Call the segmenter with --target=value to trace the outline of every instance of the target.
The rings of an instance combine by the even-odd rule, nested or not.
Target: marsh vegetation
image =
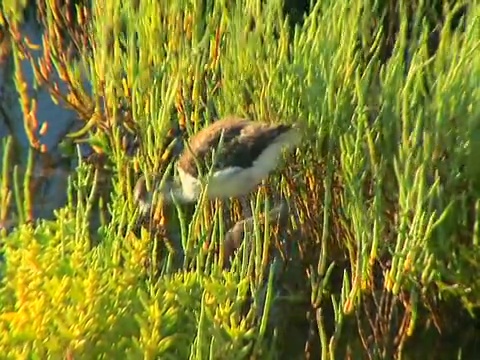
[[[289,17],[282,1],[123,0],[86,2],[39,1],[36,10],[23,11],[23,1],[1,5],[1,65],[11,70],[3,80],[14,92],[1,91],[2,118],[12,130],[20,121],[29,146],[23,146],[13,130],[2,142],[1,211],[0,357],[7,359],[206,359],[393,359],[474,359],[479,344],[480,256],[480,130],[480,6],[475,0],[466,7],[461,3],[401,1],[393,8],[389,2],[346,0],[312,2],[306,14]],[[237,202],[201,202],[196,206],[158,206],[151,218],[141,218],[133,200],[132,189],[141,174],[170,172],[182,140],[227,113],[268,121],[300,121],[306,128],[303,146],[249,198],[256,216],[242,240],[228,231],[241,219]],[[68,130],[59,143],[48,147],[41,139],[61,124],[62,118],[38,119],[40,91],[48,94],[58,107],[71,109],[80,125]],[[42,186],[53,171],[66,162],[68,187],[55,190],[65,196],[65,203],[45,218],[36,217]],[[278,223],[260,216],[281,196],[288,199],[289,212]],[[32,16],[43,41],[32,45],[23,26]],[[34,81],[31,88],[25,79],[24,64],[30,66]],[[237,250],[232,258],[223,257],[225,244]],[[19,105],[19,117],[13,118],[8,112],[13,103]],[[91,149],[87,157],[79,150],[86,145]]]

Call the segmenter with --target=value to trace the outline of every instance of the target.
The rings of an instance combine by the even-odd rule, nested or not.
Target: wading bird
[[[192,203],[198,201],[204,188],[208,200],[236,197],[240,199],[244,213],[251,213],[245,197],[258,186],[279,165],[283,150],[292,150],[298,146],[302,138],[301,130],[298,125],[272,124],[247,119],[235,116],[228,116],[211,124],[192,136],[176,163],[178,174],[178,181],[164,181],[160,187],[158,181],[153,187],[153,191],[147,191],[146,180],[144,176],[139,179],[134,190],[134,197],[144,215],[151,209],[154,192],[158,192],[161,199],[166,202]]]

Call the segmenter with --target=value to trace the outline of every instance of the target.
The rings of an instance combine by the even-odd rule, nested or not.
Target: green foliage
[[[101,240],[94,247],[89,222],[100,172],[82,164],[77,170],[68,206],[58,212],[55,220],[29,224],[28,183],[32,167],[29,161],[24,183],[16,182],[15,197],[20,225],[1,240],[5,247],[0,304],[0,353],[11,358],[105,358],[223,358],[274,357],[289,346],[289,321],[274,330],[287,336],[270,346],[268,311],[278,298],[267,254],[274,241],[257,225],[250,249],[242,249],[230,270],[221,270],[220,260],[201,251],[207,242],[222,244],[225,226],[220,208],[197,207],[192,217],[180,208],[173,215],[185,256],[182,269],[173,269],[172,253],[161,259],[157,281],[144,264],[154,258],[155,247],[147,230],[135,235],[133,230],[137,218],[131,194],[133,171],[153,172],[165,165],[166,133],[177,122],[191,134],[218,116],[234,113],[259,119],[300,121],[306,125],[305,144],[282,176],[271,176],[270,189],[287,193],[296,212],[292,222],[294,244],[305,254],[302,263],[308,289],[302,316],[315,313],[310,325],[318,334],[307,341],[321,343],[322,358],[343,358],[365,347],[373,358],[408,357],[409,346],[430,331],[432,322],[442,330],[461,331],[478,312],[480,295],[479,218],[480,165],[475,158],[480,150],[480,56],[480,5],[470,4],[464,31],[449,28],[455,9],[447,12],[436,55],[430,58],[428,46],[430,32],[420,11],[408,22],[406,4],[400,1],[398,38],[389,60],[380,59],[380,44],[385,28],[370,29],[374,1],[318,1],[293,32],[281,11],[281,1],[124,1],[121,6],[114,2],[94,2],[90,18],[68,32],[78,47],[79,54],[67,58],[57,29],[61,12],[48,1],[44,22],[49,69],[44,58],[35,63],[37,82],[49,90],[54,99],[76,109],[86,128],[69,136],[76,141],[89,141],[108,157],[113,175],[108,207],[112,218],[93,233]],[[137,133],[142,142],[141,151],[129,158],[123,145],[124,130]],[[60,96],[48,72],[56,71],[70,86],[68,96]],[[0,204],[9,202],[7,169],[4,165]],[[454,345],[453,355],[465,352],[466,341]],[[268,280],[266,303],[257,300]],[[92,84],[92,95],[81,85],[85,77]],[[368,62],[358,45],[368,42]],[[250,292],[254,300],[249,310],[243,309]],[[128,102],[129,116],[123,116],[120,105]],[[260,194],[256,200],[256,212],[264,205]],[[19,60],[22,47],[16,45],[14,56]],[[22,98],[25,114],[33,108]],[[413,39],[408,27],[416,25]],[[15,74],[20,91],[22,77]],[[287,318],[290,302],[281,316]]]
[[[55,222],[44,221],[34,228],[28,225],[21,226],[10,235],[5,246],[6,261],[2,279],[0,327],[3,335],[0,340],[0,352],[10,358],[61,358],[68,355],[74,358],[86,358],[117,357],[134,359],[141,358],[188,358],[190,353],[213,354],[214,358],[223,353],[246,354],[257,332],[249,319],[241,316],[241,307],[248,288],[248,282],[228,273],[219,273],[208,277],[193,273],[182,273],[166,276],[154,283],[146,282],[139,262],[126,261],[124,267],[110,260],[115,257],[106,247],[101,245],[93,250],[89,249],[87,237],[78,236],[74,215],[62,210]]]

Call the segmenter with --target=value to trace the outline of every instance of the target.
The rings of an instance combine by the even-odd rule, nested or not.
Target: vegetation
[[[382,26],[376,2],[355,0],[320,1],[313,4],[304,20],[293,25],[282,11],[282,1],[174,1],[124,0],[119,3],[112,1],[73,4],[50,1],[39,2],[37,15],[44,28],[44,57],[33,58],[33,47],[20,32],[22,1],[3,5],[3,42],[8,44],[16,65],[14,76],[31,145],[31,154],[23,170],[14,156],[15,138],[4,142],[0,198],[2,219],[15,212],[18,225],[10,232],[2,231],[3,260],[0,272],[0,353],[4,359],[82,358],[177,359],[283,358],[362,359],[473,358],[479,337],[477,316],[480,303],[480,164],[475,160],[480,150],[480,5],[473,2],[459,21],[460,4],[443,7],[436,51],[431,51],[431,30],[422,1],[412,8],[402,1],[395,11],[399,22],[394,42],[385,40],[393,34]],[[287,225],[266,227],[258,220],[229,265],[221,253],[226,231],[238,218],[236,207],[223,212],[224,204],[201,203],[196,209],[160,209],[155,219],[141,222],[131,195],[138,174],[166,171],[173,157],[171,142],[177,126],[181,134],[191,134],[215,118],[231,113],[272,121],[299,121],[307,127],[304,144],[283,169],[251,196],[257,219],[279,192],[288,198],[291,210]],[[56,212],[55,219],[33,221],[31,184],[35,155],[48,152],[41,144],[35,113],[37,103],[25,90],[25,81],[18,63],[29,58],[35,69],[36,86],[48,90],[59,105],[74,108],[85,127],[68,135],[62,145],[66,155],[76,158],[76,144],[89,141],[97,156],[82,160],[70,180],[68,204]],[[391,55],[385,56],[385,43],[392,44]],[[59,82],[67,83],[67,93],[61,93]],[[91,225],[94,217],[103,219],[97,227]]]

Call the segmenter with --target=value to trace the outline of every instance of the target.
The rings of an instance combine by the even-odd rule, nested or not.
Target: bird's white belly
[[[228,197],[234,197],[244,195],[253,190],[269,173],[264,174],[264,176],[259,176],[255,172],[253,168],[231,168],[229,169],[216,172],[211,178],[208,185],[207,196],[210,198],[215,198],[219,197],[223,198]]]
[[[218,198],[222,198],[235,197],[244,195],[253,190],[256,186],[260,184],[263,179],[266,178],[271,170],[270,168],[256,168],[258,167],[242,168],[236,167],[215,172],[210,178],[208,182],[207,193],[207,197],[211,199]],[[190,201],[194,201],[200,197],[202,186],[199,180],[184,172],[179,169],[179,173],[182,185],[184,197]]]

